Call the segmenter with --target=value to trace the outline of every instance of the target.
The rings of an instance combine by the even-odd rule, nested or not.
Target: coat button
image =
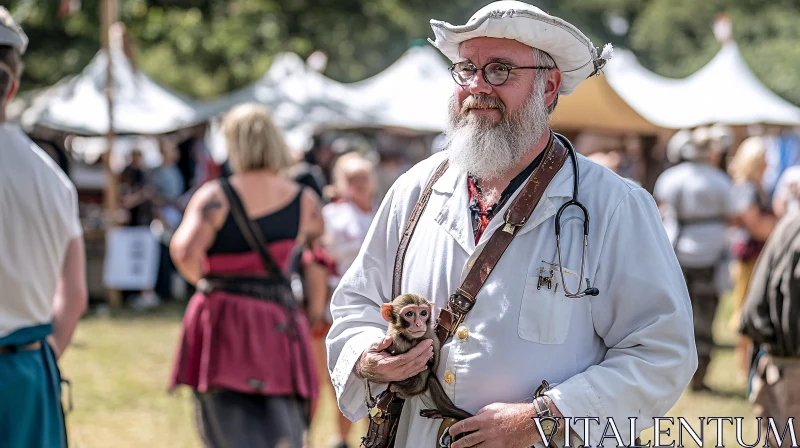
[[[460,327],[457,332],[457,336],[460,337],[458,338],[463,340],[465,339],[469,336],[469,332],[467,328],[465,327]]]
[[[444,375],[444,379],[447,384],[453,384],[455,380],[455,376],[453,372],[448,370],[449,371],[446,371]]]

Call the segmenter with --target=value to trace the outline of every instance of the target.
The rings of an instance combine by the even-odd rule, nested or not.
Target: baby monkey
[[[425,339],[432,339],[433,354],[427,369],[405,380],[392,383],[391,389],[405,399],[429,390],[431,398],[436,408],[421,410],[420,416],[430,418],[453,418],[461,420],[473,415],[455,406],[445,392],[441,384],[436,377],[440,353],[440,344],[433,327],[433,304],[417,294],[402,294],[395,298],[391,303],[383,304],[381,308],[382,317],[390,324],[386,335],[392,338],[392,343],[387,350],[393,355],[399,355],[407,352]]]

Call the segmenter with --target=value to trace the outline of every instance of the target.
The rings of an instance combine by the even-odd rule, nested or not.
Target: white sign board
[[[160,252],[161,248],[158,241],[150,231],[149,227],[120,227],[111,229],[107,235],[104,268],[104,284],[106,288],[121,290],[141,290],[154,289],[157,279],[160,261]]]

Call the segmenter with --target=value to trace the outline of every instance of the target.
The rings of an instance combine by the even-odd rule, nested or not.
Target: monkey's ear
[[[434,303],[430,303],[430,312],[432,316],[434,312]]]
[[[385,303],[381,305],[381,314],[384,319],[388,322],[392,321],[393,305],[389,303]]]

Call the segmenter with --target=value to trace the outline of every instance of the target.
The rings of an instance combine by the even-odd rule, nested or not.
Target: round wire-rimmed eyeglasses
[[[473,64],[469,62],[461,62],[453,64],[449,68],[452,76],[456,83],[462,86],[468,86],[473,80],[477,72],[481,70],[484,80],[489,84],[495,86],[499,86],[505,83],[508,79],[512,70],[523,69],[552,69],[553,67],[540,66],[514,67],[505,63],[495,62],[488,63],[481,68],[478,68]]]

